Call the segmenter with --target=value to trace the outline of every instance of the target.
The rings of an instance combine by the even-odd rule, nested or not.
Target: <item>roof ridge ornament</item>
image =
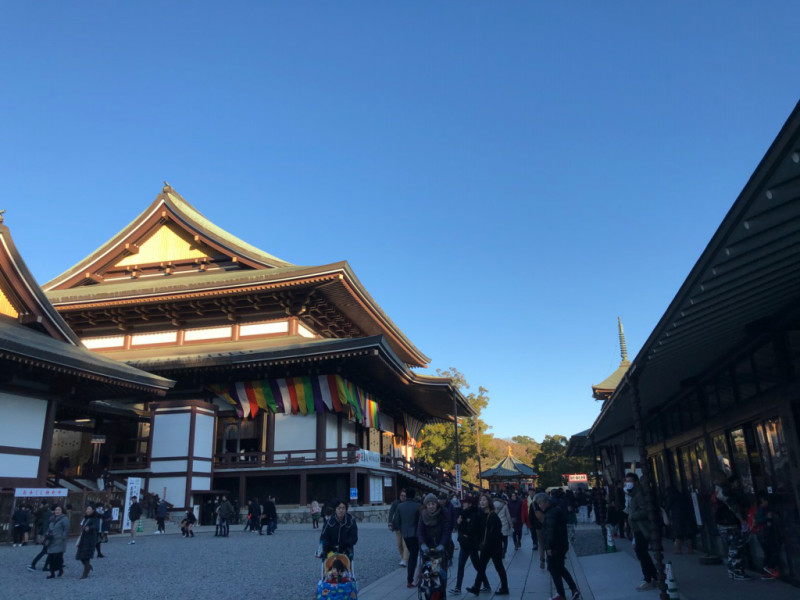
[[[175,191],[165,179],[163,182],[164,183],[164,187],[162,189],[162,193],[170,193]]]
[[[0,225],[4,224],[4,214],[6,211],[6,209],[0,209]]]
[[[623,362],[628,361],[628,356],[623,326],[620,318],[618,315],[618,327],[619,331],[620,347],[621,357]]]

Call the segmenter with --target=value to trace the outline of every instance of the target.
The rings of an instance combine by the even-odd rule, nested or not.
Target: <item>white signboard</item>
[[[377,476],[369,476],[370,486],[370,503],[383,503],[383,477]]]
[[[131,522],[129,518],[129,514],[130,502],[132,498],[139,498],[141,490],[141,478],[128,477],[124,509],[123,531],[128,531],[131,527]]]
[[[66,497],[68,490],[65,488],[16,488],[14,495],[16,497],[34,497],[38,498],[43,497]]]
[[[456,489],[460,496],[460,494],[462,487],[462,482],[461,465],[460,463],[455,465],[456,469]]]
[[[112,521],[116,521],[119,520],[119,507],[113,507],[112,510]]]
[[[380,466],[380,461],[381,455],[377,452],[366,450],[360,449],[355,452],[355,459],[356,463],[363,464],[367,464],[375,466]]]

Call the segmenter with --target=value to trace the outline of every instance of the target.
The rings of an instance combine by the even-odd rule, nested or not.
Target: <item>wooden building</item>
[[[92,418],[102,412],[113,413],[120,403],[140,402],[164,396],[174,382],[88,351],[47,299],[24,263],[0,214],[0,415],[0,488],[44,488],[53,464],[51,452],[60,431],[70,430],[90,439],[93,431]],[[83,418],[80,425],[74,422],[77,414]]]
[[[355,488],[359,504],[392,500],[398,483],[430,486],[432,482],[416,472],[412,463],[414,441],[424,423],[473,414],[470,407],[451,379],[422,375],[414,370],[430,362],[376,304],[345,261],[319,266],[296,266],[266,253],[218,228],[166,185],[151,205],[124,229],[76,265],[43,286],[54,306],[87,347],[98,353],[177,382],[164,400],[141,407],[137,448],[131,449],[121,440],[109,441],[113,473],[145,477],[149,490],[179,507],[196,505],[203,495],[224,489],[240,500],[274,493],[282,504],[304,504],[315,498],[348,497]]]
[[[800,580],[800,108],[798,104],[761,161],[615,390],[604,401],[601,413],[588,434],[594,447],[605,449],[609,468],[628,461],[618,455],[634,436],[642,470],[659,493],[671,485],[695,498],[704,544],[709,551],[716,549],[717,540],[710,497],[714,472],[738,476],[751,503],[757,492],[765,492],[776,509],[780,525],[782,573],[795,581]],[[757,564],[760,559],[760,547],[753,541],[750,548]]]

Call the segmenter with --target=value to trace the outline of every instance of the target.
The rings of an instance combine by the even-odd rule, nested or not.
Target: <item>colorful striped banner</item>
[[[407,414],[404,414],[404,420],[408,436],[415,445],[424,426],[424,424],[422,421],[415,418]]]
[[[259,410],[275,412],[306,415],[325,411],[346,413],[349,419],[358,421],[368,427],[379,428],[379,406],[370,394],[339,375],[319,375],[241,382],[225,385],[219,384],[207,386],[209,390],[235,408],[238,416],[242,418],[255,417]]]

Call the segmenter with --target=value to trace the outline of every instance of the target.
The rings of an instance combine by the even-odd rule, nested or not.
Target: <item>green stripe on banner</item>
[[[314,401],[314,395],[310,377],[308,376],[304,376],[298,379],[300,379],[305,392],[305,397],[307,408],[307,412],[310,414],[316,413],[316,409]]]

